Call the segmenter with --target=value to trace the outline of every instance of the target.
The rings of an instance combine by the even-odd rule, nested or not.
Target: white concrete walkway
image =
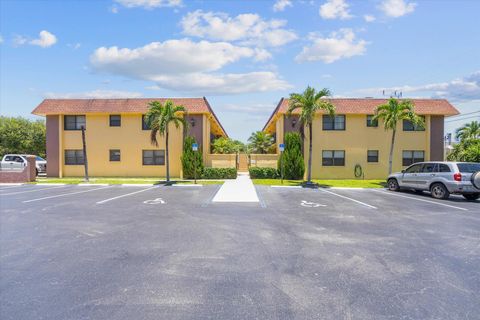
[[[259,200],[254,186],[248,174],[249,173],[239,173],[236,180],[225,181],[211,202],[259,202]]]

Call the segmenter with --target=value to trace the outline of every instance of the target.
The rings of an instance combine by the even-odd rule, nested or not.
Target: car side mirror
[[[405,170],[401,170],[401,173],[405,173]]]

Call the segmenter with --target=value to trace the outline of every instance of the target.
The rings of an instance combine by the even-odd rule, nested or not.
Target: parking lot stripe
[[[41,188],[33,190],[24,191],[20,191],[7,193],[0,194],[0,195],[4,196],[9,195],[23,194],[24,193],[36,192],[44,190],[50,190],[60,188],[66,187],[64,186],[55,186],[53,187]]]
[[[88,192],[95,191],[107,188],[109,188],[112,186],[108,186],[104,187],[87,190],[84,190],[75,192],[67,193],[51,196],[34,199],[23,201],[23,203],[27,203],[37,201],[49,199],[54,198],[71,195],[75,194],[84,193]]]
[[[100,201],[96,202],[97,204],[101,204],[114,200],[125,197],[135,194],[140,193],[145,191],[150,190],[154,188],[159,188],[156,186],[155,186],[148,188],[144,189],[129,193],[114,197]]]
[[[422,199],[415,197],[408,196],[390,192],[377,190],[372,189],[372,191],[393,196],[401,197],[404,198],[411,199],[428,203],[430,203],[455,209],[464,211],[468,211],[468,209],[447,204],[441,203],[434,201]]]
[[[372,209],[377,209],[377,207],[373,206],[355,199],[338,194],[330,191],[328,191],[324,189],[320,188],[321,191],[327,193],[352,201],[362,205],[368,207]]]

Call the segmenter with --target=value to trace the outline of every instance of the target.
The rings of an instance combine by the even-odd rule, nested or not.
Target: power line
[[[465,120],[467,119],[480,117],[480,116],[478,116],[474,115],[476,116],[471,116],[463,118],[456,119],[445,121],[446,122],[452,122]]]
[[[480,111],[473,111],[475,112],[471,112],[457,115],[451,117],[459,117],[467,115],[476,113],[480,113]]]

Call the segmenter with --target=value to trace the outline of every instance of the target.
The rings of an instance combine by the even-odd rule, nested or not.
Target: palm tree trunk
[[[395,128],[392,133],[392,137],[390,149],[389,160],[389,176],[392,172],[392,167],[393,155],[395,139],[396,132]]]
[[[168,182],[170,181],[169,168],[169,134],[168,125],[167,123],[166,134],[166,181]]]
[[[308,165],[307,182],[310,183],[311,183],[311,179],[312,161],[312,155],[313,143],[312,138],[313,140],[312,127],[313,129],[312,123],[309,123],[309,154]]]

